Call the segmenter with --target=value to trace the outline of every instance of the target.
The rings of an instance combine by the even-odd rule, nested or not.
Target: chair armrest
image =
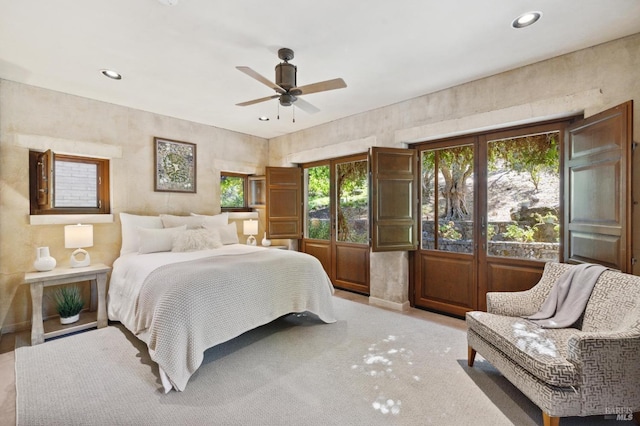
[[[495,314],[516,317],[532,315],[538,311],[543,302],[530,290],[516,292],[488,292],[486,296],[487,306],[487,312]]]
[[[528,316],[538,312],[558,278],[573,266],[554,262],[546,262],[542,276],[537,284],[528,290],[516,292],[487,292],[487,312],[510,316]]]
[[[579,332],[571,336],[568,341],[568,352],[567,359],[576,365],[580,373],[582,400],[587,401],[592,401],[602,407],[619,408],[640,407],[640,349],[640,330],[634,328],[627,330],[612,332]]]

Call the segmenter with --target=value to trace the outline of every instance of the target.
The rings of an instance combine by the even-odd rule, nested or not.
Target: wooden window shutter
[[[418,203],[417,184],[417,154],[415,150],[391,148],[372,147],[370,151],[372,213],[372,251],[409,251],[418,249],[418,216],[415,207]]]
[[[633,103],[630,101],[573,124],[568,128],[568,137],[565,146],[564,173],[565,197],[564,260],[573,263],[597,263],[631,274],[631,216],[632,200],[631,185],[632,167]]]
[[[266,193],[266,224],[268,237],[274,239],[302,239],[302,169],[295,167],[267,167],[265,179]]]
[[[37,173],[36,180],[36,184],[37,204],[39,209],[46,210],[53,208],[53,178],[54,156],[53,152],[50,150],[37,155],[37,164],[36,169]]]

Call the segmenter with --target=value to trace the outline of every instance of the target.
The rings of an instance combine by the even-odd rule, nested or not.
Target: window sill
[[[29,215],[30,225],[74,224],[81,223],[87,224],[104,223],[114,223],[113,214],[80,214],[70,215],[64,214],[62,215]]]

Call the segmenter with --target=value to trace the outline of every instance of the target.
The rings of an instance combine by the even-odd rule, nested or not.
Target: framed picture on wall
[[[160,192],[173,192],[196,193],[196,145],[191,143],[172,140],[156,137],[154,137],[154,151],[155,173],[154,179],[155,191]]]

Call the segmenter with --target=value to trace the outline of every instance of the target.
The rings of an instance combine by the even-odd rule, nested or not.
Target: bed
[[[189,379],[202,363],[206,349],[234,338],[243,333],[291,313],[309,312],[325,323],[335,322],[332,300],[333,287],[318,259],[303,253],[240,244],[230,235],[236,224],[206,223],[207,219],[180,219],[183,225],[175,226],[176,217],[135,216],[122,213],[121,218],[123,237],[120,257],[114,262],[108,291],[108,315],[110,320],[120,322],[147,345],[152,360],[158,364],[164,392],[174,390],[183,391]],[[229,230],[228,237],[202,244],[203,237],[219,237],[222,228]],[[189,235],[186,250],[175,250],[185,235]],[[219,222],[227,221],[215,216]]]

